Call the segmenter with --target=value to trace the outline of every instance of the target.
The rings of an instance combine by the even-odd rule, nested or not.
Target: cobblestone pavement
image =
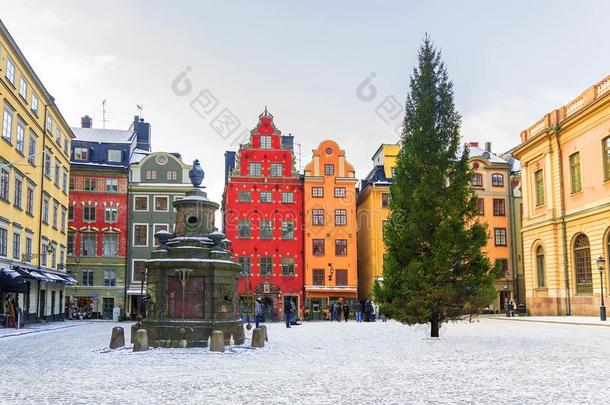
[[[407,327],[394,322],[380,323],[308,323],[288,329],[281,324],[268,324],[270,343],[264,349],[232,348],[223,354],[211,353],[203,349],[158,349],[136,354],[127,349],[112,351],[106,350],[114,323],[85,323],[76,327],[0,339],[0,357],[3,390],[0,403],[258,403],[306,403],[311,404],[360,403],[607,403],[609,395],[610,328],[526,322],[506,322],[485,318],[479,322],[450,324],[443,328],[441,339],[427,339],[428,327]],[[123,323],[127,339],[130,324]]]

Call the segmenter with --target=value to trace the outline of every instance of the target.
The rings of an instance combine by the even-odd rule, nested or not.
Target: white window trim
[[[149,211],[149,196],[147,195],[134,195],[133,204],[133,211],[136,212],[145,212]],[[146,208],[145,210],[137,209],[136,206],[136,198],[142,198],[140,197],[146,198]]]
[[[149,240],[148,223],[134,223],[132,227],[132,236],[133,234],[132,241],[132,247],[148,247],[149,245]],[[135,227],[139,225],[144,225],[146,228],[146,244],[144,245],[135,245]]]
[[[164,226],[166,229],[166,231],[170,232],[170,224],[166,223],[153,223],[152,231],[152,235],[153,247],[155,247],[155,248],[159,246],[154,243],[155,237],[156,236],[154,236],[156,232],[155,229],[156,226]]]
[[[135,283],[140,284],[144,280],[140,281],[134,279],[135,269],[135,262],[141,261],[145,263],[146,259],[132,259],[131,272],[131,283]]]
[[[154,195],[153,200],[153,211],[156,212],[169,212],[170,200],[169,195]],[[167,209],[163,210],[157,210],[156,207],[156,199],[158,198],[165,198],[167,201]]]

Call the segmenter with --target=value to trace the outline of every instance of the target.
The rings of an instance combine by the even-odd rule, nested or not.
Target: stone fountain
[[[238,310],[237,283],[240,274],[241,266],[233,261],[231,253],[227,249],[231,242],[214,227],[214,216],[220,205],[209,200],[201,185],[205,173],[196,159],[189,174],[193,188],[183,199],[172,202],[177,212],[174,234],[162,231],[155,234],[160,243],[147,262],[147,292],[150,298],[147,317],[142,323],[142,328],[147,329],[150,345],[156,347],[206,347],[213,330],[223,331],[225,345],[229,345],[231,336],[236,344],[243,344],[244,333]]]

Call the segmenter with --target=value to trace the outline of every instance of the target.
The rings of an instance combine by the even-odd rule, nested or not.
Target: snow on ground
[[[112,351],[106,350],[114,322],[90,322],[74,327],[0,339],[0,360],[3,390],[0,402],[21,403],[161,403],[177,402],[196,403],[306,403],[310,404],[359,403],[607,403],[609,395],[610,328],[527,322],[509,322],[491,319],[484,319],[474,323],[453,323],[443,328],[441,339],[428,339],[428,327],[407,327],[395,322],[357,323],[312,322],[286,329],[282,324],[268,324],[270,342],[264,349],[236,348],[223,354],[209,352],[203,349],[158,349],[134,354],[127,349]],[[122,323],[128,340],[130,323]]]

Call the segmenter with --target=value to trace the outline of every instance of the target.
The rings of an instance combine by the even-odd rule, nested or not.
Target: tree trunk
[[[439,337],[439,329],[440,325],[439,324],[439,317],[437,312],[433,312],[430,322],[431,324],[431,337]]]

